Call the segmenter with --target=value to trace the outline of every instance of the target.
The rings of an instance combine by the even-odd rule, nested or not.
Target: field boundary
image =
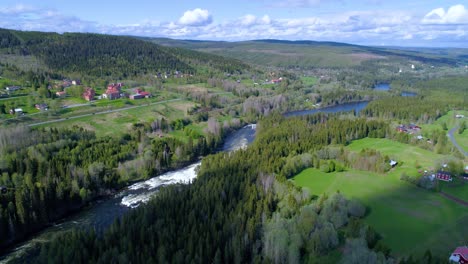
[[[440,195],[459,204],[463,206],[468,207],[468,201],[465,201],[461,199],[451,195],[442,191],[441,190]]]

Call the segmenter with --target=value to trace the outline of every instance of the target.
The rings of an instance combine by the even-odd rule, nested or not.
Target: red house
[[[439,180],[448,181],[446,182],[451,181],[452,181],[452,178],[450,173],[448,172],[442,171],[440,171],[436,173],[436,178]]]
[[[106,92],[102,95],[103,97],[111,100],[120,98],[121,96],[121,88],[123,85],[123,83],[119,83],[115,84],[116,83],[112,83],[108,85]]]
[[[461,263],[461,264],[468,263],[468,247],[464,246],[465,247],[457,247],[450,257],[449,260],[450,262]]]
[[[82,96],[85,100],[90,101],[94,100],[95,93],[94,89],[93,89],[89,87],[88,86]]]
[[[135,94],[132,95],[131,94],[129,98],[133,100],[138,99],[146,98],[150,98],[152,96],[151,93],[143,91],[140,91],[142,90],[138,88],[136,89],[135,90]]]
[[[282,81],[282,77],[278,78],[280,79],[275,79],[271,80],[271,83],[276,84],[283,82]]]
[[[407,132],[408,131],[406,127],[407,126],[401,125],[397,127],[397,131],[400,132]]]

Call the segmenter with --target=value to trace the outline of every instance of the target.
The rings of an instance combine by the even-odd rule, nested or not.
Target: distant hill
[[[468,62],[468,49],[434,49],[426,48],[372,47],[334,42],[304,41],[293,41],[269,39],[237,42],[207,41],[176,40],[164,38],[144,38],[145,40],[162,45],[173,47],[181,47],[225,56],[239,59],[248,63],[281,67],[347,67],[360,65],[363,62],[373,60],[384,60],[398,62],[404,62],[408,60],[433,65],[445,65],[454,66],[458,64]]]
[[[34,56],[47,66],[52,71],[66,74],[71,73],[94,76],[111,76],[125,78],[143,74],[178,70],[183,72],[194,73],[201,71],[229,72],[230,73],[244,71],[249,69],[248,65],[237,60],[231,59],[216,55],[174,47],[166,47],[131,37],[81,33],[67,33],[63,34],[0,29],[0,54],[23,56]]]

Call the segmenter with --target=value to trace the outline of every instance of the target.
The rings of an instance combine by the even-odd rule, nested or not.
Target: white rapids
[[[193,181],[197,176],[196,169],[202,162],[198,162],[196,163],[181,169],[163,174],[145,181],[136,183],[130,186],[125,190],[123,195],[116,196],[115,198],[122,197],[120,203],[121,205],[132,208],[136,208],[141,204],[146,203],[150,200],[152,196],[158,192],[159,187],[178,183],[187,184]],[[224,151],[234,151],[246,148],[253,139],[256,128],[256,124],[250,124],[237,131],[237,136],[232,137],[225,143]]]
[[[140,204],[148,202],[153,195],[157,192],[157,188],[166,185],[174,184],[178,183],[182,183],[186,184],[192,182],[196,177],[196,167],[202,163],[198,162],[189,166],[178,170],[165,173],[157,177],[155,177],[145,181],[136,183],[128,187],[128,194],[123,197],[121,201],[121,204],[128,207],[135,208],[139,206]]]

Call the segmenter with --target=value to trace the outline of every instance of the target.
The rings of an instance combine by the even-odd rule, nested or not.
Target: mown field
[[[295,184],[309,189],[312,194],[332,193],[338,190],[350,198],[355,197],[362,201],[368,208],[369,213],[365,220],[383,236],[383,241],[398,255],[423,254],[426,249],[431,249],[433,253],[448,256],[455,247],[465,244],[468,233],[468,226],[464,223],[468,222],[468,212],[467,208],[448,199],[435,192],[428,191],[410,184],[399,179],[403,171],[409,175],[416,175],[417,171],[415,165],[416,159],[421,166],[433,166],[434,160],[443,159],[443,156],[412,146],[384,139],[367,139],[357,140],[345,148],[355,151],[359,151],[365,148],[377,149],[382,153],[398,159],[401,165],[384,174],[350,169],[344,172],[325,173],[316,169],[310,168],[303,171],[292,179]],[[452,195],[459,195],[468,192],[468,184],[456,188]],[[443,186],[443,190],[448,190],[450,186]]]
[[[187,113],[187,109],[193,106],[194,102],[184,101],[176,101],[162,104],[145,106],[143,107],[130,109],[118,112],[83,117],[50,124],[43,125],[41,126],[54,127],[68,127],[76,125],[95,132],[97,136],[119,136],[124,134],[131,128],[134,123],[141,122],[149,122],[162,117],[171,120],[184,117]]]

